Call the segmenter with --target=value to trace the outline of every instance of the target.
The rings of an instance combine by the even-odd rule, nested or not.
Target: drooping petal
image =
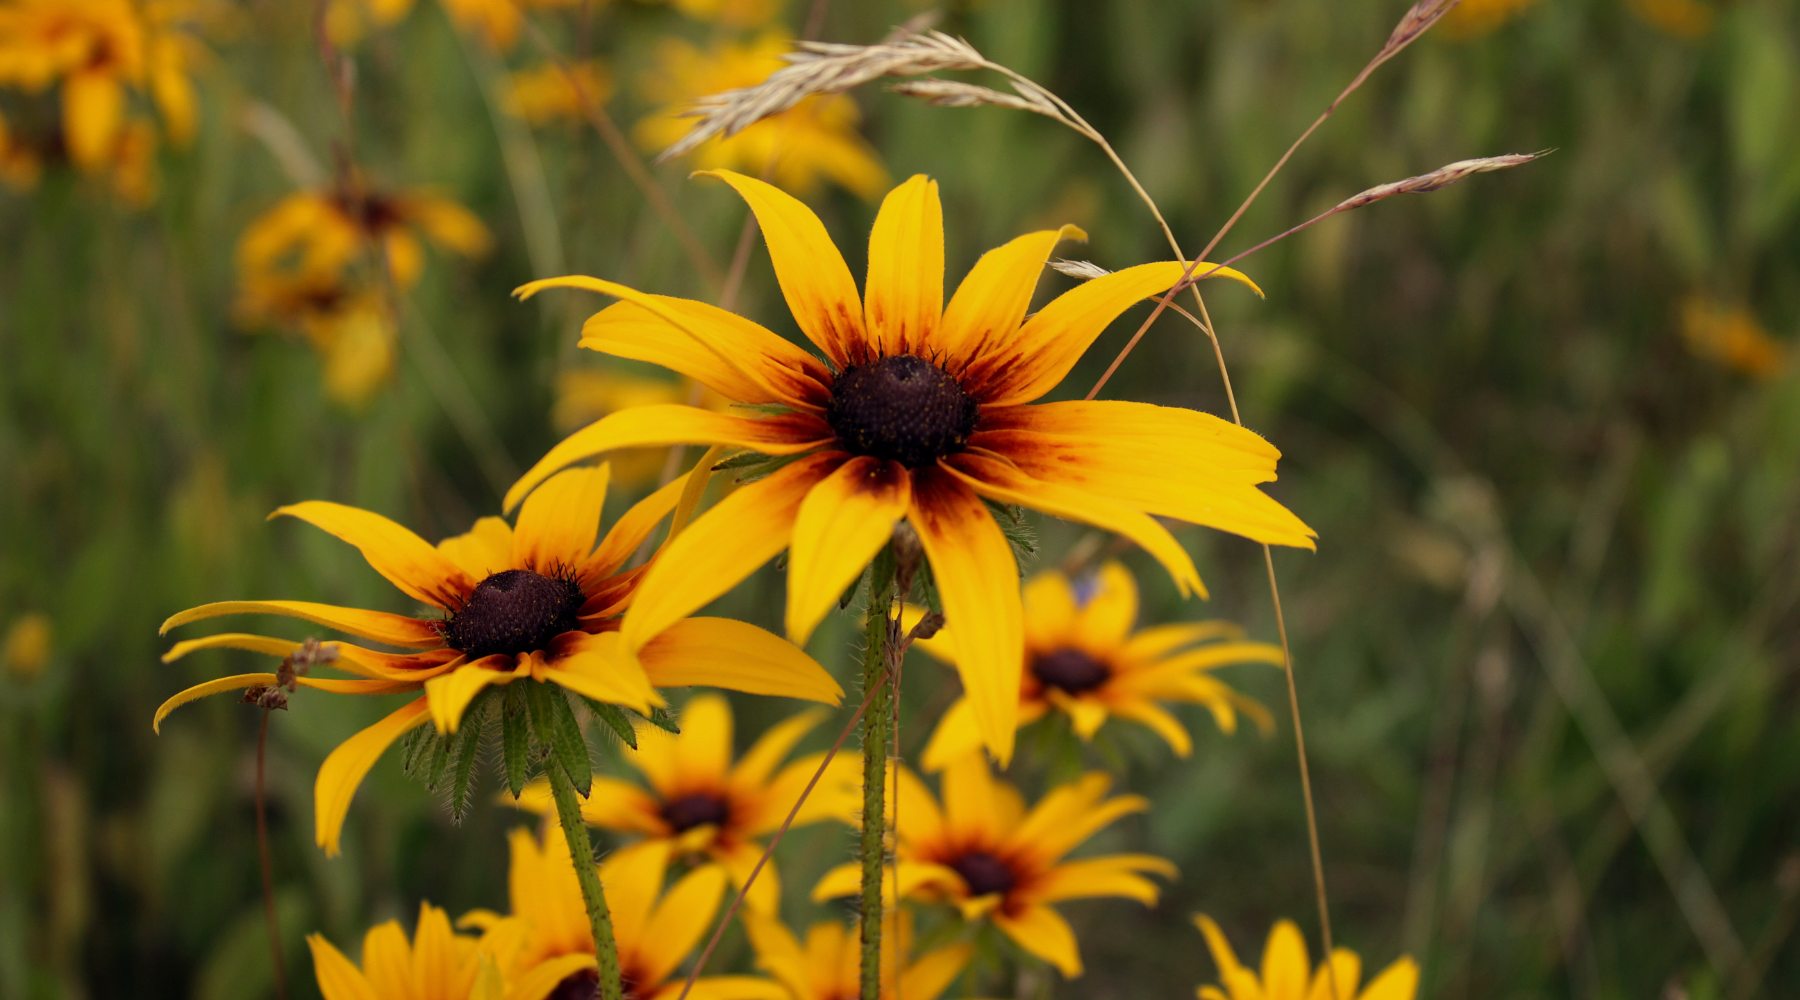
[[[190,687],[169,698],[159,706],[153,717],[153,732],[160,733],[160,723],[175,709],[200,698],[228,691],[275,684],[277,677],[272,673],[250,673],[219,678]]]
[[[1227,981],[1232,973],[1244,970],[1229,942],[1215,921],[1206,914],[1196,914],[1193,919],[1205,938],[1214,961],[1219,970],[1221,981]]]
[[[315,975],[324,1000],[385,1000],[374,989],[360,970],[319,933],[307,935],[306,940],[313,958]]]
[[[542,679],[596,700],[626,706],[644,714],[666,703],[655,690],[643,666],[620,644],[617,632],[599,633],[567,632],[553,639],[541,673]]]
[[[1024,950],[1052,964],[1068,979],[1080,976],[1083,970],[1075,935],[1065,919],[1054,909],[1045,905],[1030,905],[1020,909],[1016,914],[997,911],[991,916],[994,924]]]
[[[942,210],[937,184],[920,173],[890,191],[883,201],[870,235],[864,302],[865,332],[874,357],[924,353],[934,344],[943,311],[944,239]]]
[[[1099,897],[1122,897],[1132,899],[1153,907],[1159,898],[1160,889],[1140,873],[1151,872],[1172,878],[1178,873],[1175,866],[1164,859],[1148,855],[1109,855],[1063,863],[1055,866],[1030,885],[1029,894],[1034,901],[1048,903],[1071,899]]]
[[[604,345],[621,338],[627,355],[651,353],[634,347],[656,331],[644,329],[644,312],[660,322],[661,344],[652,359],[714,387],[736,402],[777,403],[800,407],[817,407],[823,400],[822,388],[794,354],[803,352],[753,323],[703,303],[644,293],[620,284],[582,275],[534,281],[514,291],[523,300],[548,287],[579,288],[619,298],[643,311],[614,314],[597,332],[614,335],[588,346],[611,353]],[[767,348],[777,353],[773,357],[757,348]]]
[[[758,419],[719,413],[676,404],[653,404],[620,410],[570,435],[552,449],[508,491],[504,507],[510,511],[536,486],[564,467],[587,458],[617,449],[672,444],[725,444],[773,455],[795,454],[828,443],[833,436],[828,425],[818,418],[796,413]]]
[[[438,672],[462,654],[452,650],[436,650],[412,655],[383,653],[341,642],[332,641],[318,644],[322,660],[337,669],[362,676],[397,681],[423,681]],[[174,662],[196,651],[219,648],[243,649],[285,659],[305,645],[293,640],[243,633],[220,633],[196,639],[178,642],[161,658],[164,663]]]
[[[495,573],[512,568],[512,528],[502,518],[490,516],[478,519],[469,532],[440,540],[437,547],[442,553],[463,568],[473,580],[480,581]]]
[[[1255,432],[1208,413],[1191,409],[1120,400],[1072,400],[1023,406],[992,406],[983,409],[972,445],[983,446],[982,432],[1028,431],[1044,437],[1002,439],[1110,449],[1139,461],[1187,464],[1206,469],[1208,474],[1246,483],[1274,481],[1280,451]]]
[[[1241,639],[1244,634],[1242,626],[1221,619],[1190,623],[1177,623],[1147,627],[1133,634],[1122,649],[1123,656],[1136,660],[1148,660],[1185,645],[1217,639]]]
[[[940,467],[961,479],[979,494],[996,501],[1031,507],[1064,518],[1093,525],[1127,537],[1145,549],[1165,567],[1184,597],[1194,592],[1205,598],[1206,590],[1191,559],[1169,532],[1153,519],[1123,503],[1067,486],[1033,478],[1009,464],[976,452],[967,452],[947,458]]]
[[[987,748],[1004,767],[1013,751],[1023,656],[1022,614],[1019,597],[1017,566],[1008,541],[981,500],[965,485],[941,470],[922,470],[914,476],[914,500],[909,520],[918,532],[955,639],[957,667]]]
[[[731,400],[744,403],[795,403],[822,407],[829,399],[830,371],[816,357],[747,318],[698,301],[652,295],[664,312],[676,313],[684,319],[682,328],[635,301],[621,301],[592,316],[584,325],[579,346],[605,354],[655,364],[689,376]],[[748,378],[738,368],[748,368],[760,377]],[[728,352],[738,367],[719,357]]]
[[[263,613],[298,618],[387,645],[416,648],[442,647],[444,641],[432,622],[387,613],[298,601],[226,601],[199,606],[171,616],[160,627],[159,634],[166,634],[170,629],[199,620],[231,614]]]
[[[1057,386],[1111,322],[1133,304],[1170,288],[1186,270],[1179,262],[1169,261],[1134,266],[1090,280],[1060,295],[1023,324],[1016,336],[972,365],[964,387],[989,405],[1012,405],[1032,401]],[[1231,268],[1217,270],[1212,276],[1235,279],[1255,289],[1254,282]],[[1210,264],[1201,263],[1195,273],[1210,269]]]
[[[332,693],[364,695],[399,693],[418,690],[420,682],[370,679],[315,678],[302,676],[294,679],[298,686]]]
[[[790,640],[803,646],[823,617],[891,537],[894,526],[906,513],[911,500],[911,474],[900,462],[861,456],[852,458],[812,488],[801,503],[793,530],[788,576],[787,631]]]
[[[113,152],[114,144],[124,118],[125,92],[118,78],[103,68],[69,74],[63,81],[62,108],[63,137],[71,160],[82,169],[92,171],[104,166]]]
[[[771,262],[791,312],[802,332],[840,368],[848,365],[866,343],[861,300],[848,267],[817,216],[801,202],[772,185],[725,169],[700,173],[727,181],[747,202],[756,216],[770,254]]]
[[[426,722],[429,717],[428,699],[421,696],[340,744],[321,765],[315,784],[315,827],[317,843],[332,857],[339,853],[339,840],[344,820],[358,786],[379,757],[400,736]]]
[[[937,345],[944,354],[947,369],[956,372],[994,346],[1006,343],[1015,335],[1025,315],[1050,252],[1064,239],[1087,240],[1087,233],[1074,225],[1064,225],[1060,229],[1028,233],[984,253],[961,283],[945,310]]]
[[[936,1000],[961,973],[974,955],[974,946],[965,942],[939,948],[922,955],[912,964],[901,971],[897,995],[914,1000]]]
[[[323,501],[310,501],[278,508],[270,517],[288,515],[304,520],[361,549],[369,565],[412,598],[447,609],[458,609],[476,583],[462,567],[411,531],[381,515],[361,509]]]
[[[567,469],[553,476],[530,494],[522,505],[513,534],[512,566],[548,575],[569,572],[584,562],[593,550],[607,491],[610,467],[603,463],[597,466]]]
[[[796,698],[836,705],[842,700],[842,687],[813,659],[796,646],[756,626],[729,619],[705,617],[678,619],[637,652],[651,683],[658,687],[709,686],[755,694]]]
[[[1071,726],[1077,737],[1084,741],[1090,741],[1105,722],[1108,714],[1106,704],[1089,694],[1071,695],[1059,689],[1051,688],[1046,693],[1047,699],[1069,716]]]
[[[723,868],[717,865],[705,865],[689,873],[677,882],[656,905],[644,927],[639,950],[640,967],[647,983],[660,983],[683,961],[709,927],[725,888],[727,877]]]
[[[708,691],[694,695],[683,707],[679,719],[680,737],[672,741],[672,763],[685,784],[690,783],[692,787],[723,788],[734,751],[734,728],[730,705],[723,696]]]
[[[799,507],[807,492],[841,463],[844,454],[835,451],[796,460],[766,478],[744,486],[730,494],[661,549],[640,583],[620,631],[628,648],[639,649],[667,627],[723,594],[788,546]]]
[[[1185,758],[1190,755],[1192,748],[1192,738],[1181,722],[1173,715],[1152,702],[1138,698],[1127,698],[1116,701],[1111,707],[1112,714],[1120,718],[1140,723],[1151,729],[1165,740],[1177,756]],[[1221,729],[1227,728],[1221,723]]]
[[[658,524],[674,507],[689,479],[681,475],[628,509],[614,524],[583,568],[582,574],[597,581],[616,572],[639,548]]]
[[[457,733],[464,711],[477,694],[490,685],[509,683],[520,675],[515,669],[500,669],[498,665],[506,664],[510,657],[496,655],[477,662],[484,665],[469,664],[425,682],[425,691],[430,704],[433,723],[439,734]]]

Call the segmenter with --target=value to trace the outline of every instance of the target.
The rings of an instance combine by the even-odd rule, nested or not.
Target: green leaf
[[[1016,562],[1023,564],[1033,560],[1039,551],[1037,535],[1032,525],[1025,519],[1023,509],[1017,506],[1001,504],[984,499],[986,505],[1001,528],[1013,550]]]
[[[929,610],[940,614],[944,614],[941,598],[935,585],[935,579],[928,561],[921,561],[915,576],[915,583],[921,594],[921,598]]]
[[[871,582],[870,593],[872,599],[887,592],[896,572],[896,560],[891,542],[882,547],[870,565]],[[907,595],[901,595],[903,599]]]
[[[854,578],[845,590],[837,603],[837,608],[842,611],[850,606],[867,574],[866,570]]]
[[[502,733],[502,756],[508,787],[516,800],[525,786],[530,757],[529,728],[527,718],[526,695],[524,689],[524,681],[507,684],[501,709]]]
[[[581,696],[584,703],[591,713],[602,722],[623,742],[634,750],[638,748],[635,733],[635,728],[623,711],[618,706]]]
[[[562,689],[549,683],[520,681],[528,684],[533,731],[538,742],[549,750],[555,766],[561,766],[584,799],[592,790],[592,767],[585,738]]]
[[[452,738],[454,745],[451,754],[455,766],[451,777],[450,802],[453,821],[460,824],[469,803],[469,791],[480,744],[486,728],[490,708],[501,693],[489,686],[479,693],[465,710],[456,735]]]
[[[636,713],[659,728],[672,734],[679,735],[681,731],[674,717],[664,708],[656,707],[648,714]]]
[[[739,483],[747,483],[764,478],[798,459],[806,456],[802,454],[776,456],[759,456],[761,461],[746,463],[733,467],[741,470],[735,481]],[[715,469],[722,469],[726,463],[720,463]]]

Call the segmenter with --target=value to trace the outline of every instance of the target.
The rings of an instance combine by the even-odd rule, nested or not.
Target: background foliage
[[[1246,420],[1285,451],[1277,495],[1321,533],[1319,553],[1278,553],[1314,767],[1337,938],[1377,967],[1410,950],[1433,997],[1784,995],[1800,982],[1796,682],[1800,635],[1795,512],[1800,479],[1800,383],[1786,357],[1800,304],[1800,16],[1775,0],[1706,7],[1693,0],[1466,1],[1467,9],[1383,70],[1305,147],[1223,246],[1244,247],[1363,188],[1469,156],[1556,148],[1533,166],[1334,220],[1244,263],[1269,300],[1220,289],[1211,299]],[[298,524],[261,522],[277,504],[322,497],[381,510],[435,540],[496,509],[497,490],[443,403],[473,408],[516,468],[554,443],[558,376],[574,370],[648,373],[571,349],[589,301],[508,299],[511,287],[551,270],[596,274],[667,294],[711,296],[587,124],[568,117],[528,131],[484,98],[503,70],[539,61],[525,42],[506,57],[459,33],[432,1],[357,45],[350,137],[313,40],[311,5],[253,2],[209,21],[198,139],[157,153],[157,192],[144,207],[52,163],[33,189],[0,193],[0,629],[12,627],[0,696],[0,997],[268,995],[249,793],[256,713],[218,698],[191,706],[153,737],[151,709],[183,685],[238,668],[226,652],[162,666],[156,625],[176,609],[226,597],[278,596],[406,610],[401,599],[342,545]],[[1059,92],[1115,142],[1190,247],[1199,245],[1385,37],[1404,3],[1307,0],[988,0],[952,4],[940,26]],[[1182,996],[1214,976],[1187,915],[1205,909],[1252,955],[1275,916],[1295,916],[1318,947],[1291,731],[1223,737],[1194,709],[1195,755],[1175,762],[1152,737],[1113,726],[1097,747],[1155,807],[1103,839],[1172,857],[1183,873],[1154,912],[1113,900],[1071,905],[1090,970],[1078,984],[1026,976],[1017,995]],[[475,210],[496,235],[494,252],[472,261],[435,253],[402,316],[396,376],[359,408],[330,401],[305,341],[234,325],[234,241],[294,184],[242,122],[254,101],[278,110],[326,163],[338,143],[380,184],[433,187]],[[520,814],[484,804],[462,828],[387,755],[353,810],[340,860],[311,845],[311,775],[327,750],[384,708],[302,694],[273,725],[276,869],[295,989],[313,990],[299,935],[317,928],[341,943],[426,897],[452,910],[504,903],[504,834]],[[857,94],[867,136],[895,178],[926,171],[943,182],[952,282],[985,249],[1031,227],[1074,221],[1093,237],[1081,253],[1110,268],[1165,256],[1157,230],[1097,150],[1050,122],[1008,111],[930,109],[868,87]],[[734,31],[655,4],[618,1],[532,13],[558,46],[604,59],[625,127],[654,113],[641,83],[668,35],[704,46]],[[1225,615],[1275,638],[1259,551],[1242,540],[1188,530],[1214,599],[1184,606],[1142,559],[1146,621]],[[1106,393],[1226,412],[1212,353],[1182,322],[1164,319]],[[729,260],[745,211],[722,185],[686,181],[675,163],[657,177],[717,260]],[[787,917],[804,924],[812,876],[850,851],[843,831],[819,826],[783,848]],[[890,3],[834,3],[821,37],[870,42],[918,10]],[[921,657],[908,675],[908,744],[915,754],[955,680]],[[834,187],[812,196],[857,273],[873,205]],[[794,335],[759,245],[738,309]],[[773,567],[724,602],[725,614],[778,623],[782,580]],[[1060,392],[1078,395],[1128,335],[1141,310],[1119,322]],[[1741,941],[1747,972],[1711,972],[1696,927]],[[847,680],[852,621],[837,617],[812,651]],[[1725,927],[1677,904],[1670,871],[1721,900]],[[1286,701],[1278,672],[1242,666],[1232,678],[1275,709]],[[789,706],[739,698],[740,746]],[[1043,560],[1061,559],[1080,532],[1045,523]]]

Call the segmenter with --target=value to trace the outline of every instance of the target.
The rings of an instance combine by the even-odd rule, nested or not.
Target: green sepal
[[[619,740],[634,750],[638,749],[634,727],[628,718],[618,706],[596,700],[583,695],[582,700],[590,712],[603,723]]]
[[[584,799],[591,793],[592,767],[585,738],[566,697],[560,688],[548,683],[524,681],[530,685],[532,727],[538,742],[549,750],[553,763],[546,766],[561,766],[576,789]]]
[[[741,451],[712,465],[711,472],[724,472],[753,467],[760,464],[773,460],[774,456],[754,451]]]
[[[984,498],[983,501],[1002,530],[1010,545],[1017,563],[1026,563],[1034,559],[1038,551],[1038,541],[1036,531],[1024,517],[1023,509],[1015,505],[1002,504]]]
[[[681,731],[675,719],[665,708],[655,706],[649,714],[635,713],[657,727],[671,734],[679,735]]]
[[[519,681],[505,686],[504,700],[501,709],[502,733],[502,755],[507,784],[515,800],[519,798],[526,783],[530,760],[530,746],[525,687],[530,681]]]
[[[500,693],[491,686],[479,692],[464,711],[457,734],[449,738],[453,744],[451,755],[454,769],[451,776],[450,801],[453,821],[460,824],[469,803],[469,791],[480,744],[486,727],[488,710]]]
[[[854,578],[839,599],[836,606],[840,611],[848,608],[854,599],[864,579],[869,574],[865,571]]]
[[[806,455],[806,453],[789,455],[771,456],[757,454],[760,461],[746,462],[730,467],[739,471],[735,481],[739,483],[752,482],[766,477]],[[714,466],[714,470],[722,470],[729,463],[735,462],[745,456],[738,456]]]
[[[870,564],[869,569],[871,580],[870,593],[872,598],[887,593],[896,573],[897,563],[891,542],[882,547]],[[900,595],[903,601],[907,595]]]
[[[922,559],[915,574],[915,583],[927,608],[931,611],[942,615],[944,612],[942,603],[929,562]]]

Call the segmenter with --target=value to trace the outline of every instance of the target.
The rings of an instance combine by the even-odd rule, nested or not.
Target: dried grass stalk
[[[1015,80],[1012,85],[1019,95],[1011,95],[978,85],[932,77],[920,80],[902,82],[889,88],[891,92],[921,99],[936,107],[962,107],[995,106],[1032,112],[1066,122],[1065,117],[1042,91],[1034,86],[1023,86]]]
[[[1428,173],[1376,186],[1351,197],[1338,204],[1327,215],[1362,207],[1397,194],[1422,193],[1438,190],[1474,175],[1518,166],[1547,155],[1550,150],[1529,154],[1509,154],[1453,162]]]
[[[1085,281],[1105,276],[1112,272],[1089,261],[1072,261],[1060,258],[1050,261],[1050,267],[1062,274]]]

